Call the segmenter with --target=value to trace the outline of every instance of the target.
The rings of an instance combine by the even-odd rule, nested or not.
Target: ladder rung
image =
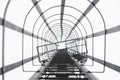
[[[88,80],[88,78],[59,78],[55,77],[45,78],[41,77],[38,79],[48,79],[48,80],[50,79],[55,80],[53,79],[64,80]]]
[[[56,74],[63,75],[86,75],[82,73],[78,74],[70,73],[71,74],[67,73],[69,74],[63,73],[59,74],[61,73],[46,73],[48,74],[44,73],[41,75],[58,75]]]

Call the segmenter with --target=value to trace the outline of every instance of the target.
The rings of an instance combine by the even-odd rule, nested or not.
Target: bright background
[[[22,34],[7,28],[6,27],[5,38],[5,65],[8,65],[16,62],[21,60],[22,58]],[[120,0],[100,0],[97,5],[96,5],[101,12],[104,17],[106,24],[106,28],[108,29],[120,25],[120,9],[119,11],[120,5]],[[33,6],[31,0],[11,0],[11,2],[8,9],[6,17],[6,20],[22,28],[25,16],[30,8]],[[119,48],[120,44],[120,32],[115,32],[117,33],[108,34],[107,37],[107,46],[106,53],[107,51],[106,61],[110,62],[119,66],[120,66],[120,52]],[[24,72],[22,71],[22,67],[19,67],[15,69],[6,73],[5,76],[5,80],[27,80],[35,73],[33,72]],[[100,80],[120,80],[120,73],[117,72],[111,69],[106,67],[106,69],[104,73],[94,73],[95,76]],[[89,12],[90,13],[86,16],[91,20],[92,24],[93,22],[94,32],[98,32],[103,30],[103,24],[100,22],[98,21],[100,20],[98,14],[94,8]],[[95,57],[102,59],[103,59],[103,36],[98,36],[100,37],[95,37],[95,50],[94,48]],[[66,0],[66,4],[73,6],[79,9],[83,12],[88,6],[89,4],[87,0]],[[43,0],[43,2],[38,4],[42,5],[41,6],[41,8],[43,11],[50,7],[54,5],[60,5],[61,0],[53,0],[47,1],[49,0]],[[32,45],[30,36],[25,35],[25,58],[31,57],[32,53],[31,52],[31,45]],[[29,26],[33,26],[33,24],[35,20],[38,16],[39,15],[36,10],[37,9],[33,9],[33,11],[29,17],[29,24],[25,25],[27,26],[25,29],[31,32],[32,32],[32,28]],[[0,18],[3,18],[4,11],[6,4],[8,0],[0,0]],[[91,67],[86,67],[89,69],[93,71],[101,71],[103,66],[101,64],[94,62],[95,64],[95,66]],[[25,70],[37,70],[41,67],[39,66],[32,66],[32,63],[30,62],[26,64],[25,65]],[[2,59],[1,55],[2,49],[2,27],[0,24],[0,68],[2,65]],[[80,15],[76,12],[72,11],[69,9],[65,8],[65,12],[66,14],[68,13],[78,18],[79,16]],[[84,25],[88,26],[86,19],[83,19],[82,22]],[[49,13],[44,15],[47,17],[49,17],[53,12],[52,11]],[[89,44],[88,46],[89,52],[91,49],[91,44],[87,43]],[[35,64],[39,64],[38,60],[35,60]],[[58,10],[56,13],[59,13],[60,9],[61,8],[55,9]],[[90,34],[89,28],[87,28],[88,34]],[[34,39],[35,44],[38,42],[36,41],[38,40]],[[33,50],[35,51],[34,55],[36,55],[36,49]],[[0,76],[0,80],[2,80],[1,74]],[[88,42],[91,42],[89,39]],[[80,3],[84,2],[83,3],[83,4]],[[74,20],[73,20],[74,22],[76,21]],[[37,32],[34,33],[37,34]],[[92,54],[90,53],[89,53],[90,55]],[[36,30],[38,29],[37,27]]]

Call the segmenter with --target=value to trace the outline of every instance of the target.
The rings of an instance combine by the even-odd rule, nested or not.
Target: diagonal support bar
[[[87,56],[89,59],[94,60],[96,62],[100,63],[100,64],[104,65],[109,68],[116,71],[115,71],[120,73],[120,66],[111,63],[113,63],[107,62],[108,61],[104,62],[105,61],[88,55]],[[105,63],[105,64],[104,63]]]
[[[42,11],[40,7],[37,3],[38,3],[37,0],[32,0],[32,1],[36,8],[41,17],[48,28],[54,36],[57,41],[58,41],[58,40],[52,29],[50,27],[47,21],[46,20],[45,16],[44,16]]]
[[[93,34],[91,34],[87,36],[83,37],[85,38],[85,37],[89,38],[101,36],[105,34],[105,32],[107,34],[116,33],[114,32],[119,32],[120,30],[120,25],[113,27],[106,30],[106,32],[104,30],[102,31],[97,32]],[[65,40],[67,41],[62,41],[54,43],[43,45],[40,46],[45,46],[55,44],[69,41],[73,41],[73,42],[77,40],[82,40],[82,38],[73,38],[75,39]],[[68,42],[68,44],[69,44],[69,43]]]
[[[37,55],[23,60],[22,61],[18,61],[18,62],[8,65],[3,68],[5,69],[4,73],[8,72],[17,68],[22,65],[31,61],[39,57],[37,56],[39,55]],[[4,74],[2,72],[2,68],[0,68],[0,75]]]
[[[96,37],[104,35],[106,33],[107,34],[116,33],[114,32],[119,32],[120,30],[120,25],[113,27],[106,30],[106,32],[104,31],[97,32],[93,34],[87,36],[87,38],[91,38],[92,36]]]
[[[12,23],[8,21],[5,21],[5,27],[6,27],[13,30],[18,32],[23,33],[23,29]],[[26,30],[24,30],[24,34],[32,37],[37,38],[50,43],[54,43],[53,42],[45,39],[37,35],[33,34],[30,32]],[[0,25],[2,25],[2,23],[3,19],[1,17],[0,19]]]
[[[63,18],[65,5],[65,0],[62,0],[61,3],[61,11],[60,20],[61,32],[61,39],[62,41],[63,31],[63,25],[62,27],[63,22]]]
[[[67,37],[66,38],[66,39],[70,36],[72,32],[81,21],[92,9],[98,2],[100,0],[93,0],[86,10],[84,12],[79,18],[72,29],[71,30]]]

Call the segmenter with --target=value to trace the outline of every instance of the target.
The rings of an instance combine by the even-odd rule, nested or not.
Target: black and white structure
[[[120,0],[0,0],[0,80],[120,80],[120,51],[119,47],[120,41],[120,9],[119,11],[120,5]]]

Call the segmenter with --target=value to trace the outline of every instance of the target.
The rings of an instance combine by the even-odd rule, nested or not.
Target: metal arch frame
[[[37,72],[35,71],[30,70],[32,71],[29,71],[24,69],[24,64],[23,66],[24,60],[24,34],[23,35],[22,33],[22,68],[23,72]],[[24,32],[25,24],[25,23],[27,19],[27,17],[32,10],[35,6],[34,4],[31,9],[30,7],[30,9],[25,17],[23,25],[23,34]]]
[[[7,66],[5,66],[6,72],[7,72],[16,68],[22,65],[22,61],[18,62],[11,64]],[[119,32],[120,30],[120,25],[116,26],[106,30],[106,35],[107,34],[116,33],[114,32]],[[114,64],[111,63],[108,65],[109,62],[106,62],[106,67],[108,67],[116,71],[117,72],[119,72],[120,68],[120,66],[118,66]],[[101,31],[93,34],[96,35],[94,37],[100,36],[105,34],[104,33],[105,31]],[[32,60],[30,57],[29,60],[27,59],[26,58],[24,62],[28,63],[27,62],[28,60],[28,62]],[[2,73],[2,68],[0,68],[0,76]],[[92,34],[87,36],[90,36],[87,38],[91,38],[92,36]],[[102,62],[104,61],[102,60],[101,60]],[[11,67],[12,68],[9,67],[10,65]],[[92,58],[92,60],[93,60],[93,59]],[[99,58],[99,60],[100,60],[100,59]],[[95,60],[94,59],[94,61],[95,61]],[[24,63],[24,64],[25,64],[26,63]],[[17,67],[17,65],[18,65],[18,66]],[[117,67],[117,68],[116,69],[116,67]],[[6,70],[6,68],[7,68],[7,69]]]
[[[32,58],[34,56],[33,51],[34,53],[34,46],[33,48],[34,44],[34,40],[32,36]],[[33,26],[32,32],[34,35],[35,24],[36,26],[37,20],[40,18],[37,18]],[[32,65],[35,66],[42,66],[40,65],[34,65],[34,61],[32,59]],[[40,61],[40,60],[39,59],[39,61]]]
[[[40,3],[36,0],[30,0],[33,2],[34,6],[37,10],[44,22],[48,28],[54,36],[57,41],[58,41],[57,37],[49,26],[48,22],[47,22],[43,12],[42,11],[39,5],[37,4]]]
[[[93,35],[93,30],[92,25],[87,17],[88,16],[85,16],[89,23],[91,27],[92,33]],[[93,38],[94,38],[93,36],[92,39],[92,47],[93,47],[94,43],[93,44],[94,40]],[[91,55],[94,55],[93,49],[94,48],[92,48],[92,52],[93,54]],[[60,14],[56,14],[54,15],[58,15]],[[63,15],[67,15],[69,14],[65,14]],[[52,17],[51,15],[49,18]],[[94,64],[93,61],[92,64]],[[71,16],[73,17],[72,14]],[[80,12],[80,11],[79,10],[79,12]],[[74,18],[75,18],[75,17],[74,16]],[[87,39],[87,36],[86,37]]]
[[[55,28],[57,29],[59,27]],[[60,25],[56,25],[58,26]],[[41,55],[43,55],[42,53]],[[66,28],[66,27],[65,26],[65,28]],[[53,29],[53,31],[54,31],[54,30]]]
[[[75,24],[68,35],[66,39],[69,37],[73,30],[74,28],[75,30],[75,28],[81,21],[89,12],[98,2],[100,0],[92,0],[94,1],[90,2],[90,4],[86,10],[84,11]]]
[[[93,40],[94,37],[93,36],[95,35],[92,35],[92,54],[94,57],[94,49],[93,51],[94,45],[94,38]],[[92,25],[89,19],[85,16],[90,24],[92,32],[92,34],[93,34],[93,30]],[[78,11],[83,14],[81,11],[76,8],[70,6],[66,6],[72,8]],[[94,65],[93,61],[92,64]],[[87,39],[87,36],[86,37]]]
[[[77,37],[76,39],[66,40],[68,41],[75,40],[79,40],[81,38],[78,39]],[[64,42],[66,41],[62,41],[60,42],[56,42],[59,43]],[[52,45],[50,44],[45,44],[48,45]],[[52,43],[55,44],[57,43]],[[45,45],[40,45],[43,46]]]
[[[118,27],[111,28],[107,30],[106,31],[98,32],[97,35],[95,32],[94,36],[95,35],[94,37],[100,36],[105,34],[104,33],[106,32],[106,34],[112,33],[116,32],[120,30],[120,26],[116,26]],[[91,38],[91,36],[88,37]],[[112,68],[111,67],[111,69],[112,69]]]
[[[23,34],[24,32],[25,22],[27,18],[27,17],[31,11],[35,6],[36,4],[37,6],[38,1],[28,12],[25,18],[23,25]],[[24,63],[23,59],[25,58],[23,58],[24,56],[23,57],[24,51],[24,33],[22,36],[22,60],[23,62],[21,63]],[[35,72],[33,71],[25,71],[24,69],[24,65],[22,65],[22,70],[25,72]],[[41,17],[43,15],[42,13]]]
[[[59,23],[58,22],[58,24],[59,24]],[[69,24],[69,26],[70,26],[70,25]],[[80,32],[81,32],[81,31],[80,30]],[[81,35],[82,35],[82,34],[81,33]]]
[[[107,34],[111,34],[112,33],[119,32],[120,30],[120,25],[113,27],[109,29],[105,29],[107,30],[105,31],[96,32],[96,33],[88,35],[87,38],[91,38],[93,37],[91,36],[96,37],[104,35],[106,31],[106,33]],[[76,38],[77,41],[78,40],[82,38],[80,38]],[[72,40],[68,40],[66,41],[76,40],[74,39],[70,39]],[[93,36],[93,35],[94,35],[95,36]],[[86,37],[86,36],[85,35],[85,37]]]
[[[40,15],[42,15],[49,10],[53,8],[60,7],[59,4],[58,6],[54,6],[47,9],[43,12],[44,13]],[[82,14],[83,14],[81,11],[76,8],[75,8],[71,6],[66,6],[65,4],[65,7],[68,7],[74,9],[78,11]],[[86,16],[85,15],[85,17],[86,17]],[[89,20],[89,22],[90,22],[90,21]]]
[[[88,66],[92,66],[90,65],[85,65]]]
[[[39,66],[38,64],[37,66]],[[53,31],[54,31],[54,30],[53,29]],[[50,36],[49,35],[49,37],[50,37]],[[39,55],[40,55],[40,54],[39,53]],[[40,62],[40,59],[39,60]]]
[[[21,32],[23,36],[25,33],[27,35],[36,37],[36,35],[34,35],[27,31],[26,30],[24,30],[24,28],[22,29],[14,25],[14,24],[9,23],[8,21],[7,23],[9,23],[10,25],[14,25],[14,27],[11,26],[8,26],[5,24],[6,23],[5,18],[6,18],[6,13],[7,13],[7,10],[11,0],[8,1],[4,12],[4,16],[2,20],[2,26],[3,26],[3,36],[2,36],[3,38],[2,38],[3,40],[2,40],[2,47],[3,49],[2,49],[2,55],[3,57],[2,57],[3,59],[2,59],[2,68],[0,69],[1,70],[2,78],[4,80],[4,73],[13,69],[16,68],[28,62],[31,61],[31,58],[27,58],[28,59],[22,60],[22,61],[13,64],[15,64],[9,65],[5,67],[4,65],[4,50],[5,48],[4,47],[5,45],[4,44],[5,44],[4,39],[5,39],[5,26],[7,26],[9,28],[13,30],[18,31],[18,32]],[[45,40],[37,36],[37,37],[40,38],[41,40],[47,41],[47,40]],[[5,68],[7,68],[8,67],[8,70],[5,70]],[[36,56],[33,57],[36,58]],[[12,65],[14,65],[13,67]],[[15,28],[14,28],[15,27]],[[22,48],[23,49],[23,48]]]
[[[19,27],[14,24],[11,23],[7,21],[5,21],[5,27],[6,27],[12,30],[22,33],[23,29]],[[24,34],[35,38],[43,40],[48,42],[52,43],[54,42],[51,42],[36,35],[25,30],[24,31],[25,33]],[[0,23],[1,21],[0,25],[2,25],[2,19],[0,17]],[[34,61],[34,56],[33,59]]]
[[[105,31],[106,31],[106,25],[105,25],[105,22],[104,19],[101,13],[100,12],[97,7],[94,5],[97,4],[97,3],[99,0],[93,0],[93,2],[91,2],[88,0],[91,3],[88,7],[84,12],[82,16],[81,15],[77,22],[76,23],[74,27],[76,26],[76,24],[78,25],[79,22],[84,18],[84,16],[86,16],[87,14],[92,8],[95,7],[99,13],[103,21]],[[106,57],[106,34],[105,34],[105,36],[104,36],[104,56],[105,56],[104,59],[105,60],[105,57]],[[73,28],[67,38],[66,38],[67,39],[70,35],[73,29],[75,29]],[[92,38],[94,35],[92,35]],[[104,67],[104,70],[105,70],[105,67]],[[105,32],[106,33],[106,32]],[[87,37],[87,36],[86,36]]]
[[[85,65],[88,66],[93,66],[93,62],[92,60],[92,65]],[[54,21],[56,21],[55,19]],[[93,55],[93,54],[92,53],[92,55]]]
[[[57,6],[55,6],[53,7],[52,7],[48,9],[45,11],[43,12],[49,11],[47,10],[51,9],[55,7],[59,7]],[[74,8],[74,7],[69,6],[69,7]],[[77,10],[77,9],[76,8],[76,10]]]
[[[3,73],[5,73],[14,69],[22,65],[22,61],[18,61],[18,62],[8,65],[4,67],[6,71]],[[104,66],[111,68],[109,69],[115,70],[115,71],[120,73],[119,69],[120,71],[120,66],[116,65],[106,61],[106,65]],[[120,25],[116,26],[106,30],[106,35],[107,34],[116,33],[114,32],[119,32],[120,30]],[[104,33],[105,31],[101,31],[93,34],[96,35],[93,37],[96,37],[104,35]],[[32,57],[30,58],[24,59],[24,64],[30,61],[32,61]],[[0,75],[2,75],[2,69],[4,68],[0,68]],[[104,61],[99,59],[100,61],[98,62],[104,63]],[[87,36],[90,36],[87,38],[91,38],[92,36],[92,34]],[[34,59],[38,56],[37,55],[33,57],[35,58]],[[92,58],[91,58],[92,60],[94,59]],[[93,60],[96,61],[98,60]],[[96,59],[97,59],[97,58],[96,57]]]
[[[66,26],[65,28],[67,29]],[[63,24],[63,26],[64,26],[64,25]],[[57,28],[56,27],[56,29],[57,29]]]
[[[97,7],[95,5],[93,1],[91,4],[92,5],[93,5],[98,12],[101,17],[103,21],[105,33],[104,34],[104,66],[103,70],[104,68],[103,72],[105,72],[105,68],[106,62],[105,64],[106,60],[106,32],[107,34],[106,30],[106,26],[105,21],[103,16]],[[87,1],[91,2],[89,0]],[[94,37],[94,34],[93,35]],[[93,59],[94,61],[94,58]]]
[[[94,50],[93,52],[94,44],[94,39],[93,38],[95,37],[92,37],[92,56],[94,56]],[[93,35],[93,30],[92,25],[88,18],[86,17],[88,16],[85,16],[89,23],[91,27],[92,33]],[[66,15],[71,16],[67,14],[66,14],[63,15]],[[75,18],[75,17],[71,15],[73,18]],[[94,66],[93,60],[92,63]],[[54,15],[58,15],[60,14],[56,14]],[[51,15],[49,18],[52,17]],[[86,37],[87,39],[87,36]]]
[[[34,32],[35,26],[40,16],[36,19],[36,20],[33,27],[32,33],[34,34]],[[33,36],[32,39],[32,57],[33,55],[33,46],[34,42],[33,41]],[[32,63],[34,66],[33,60]],[[39,59],[39,61],[40,61],[40,60]],[[37,65],[36,64],[36,66],[37,66]]]
[[[4,64],[4,48],[5,50],[4,46],[5,42],[4,43],[5,35],[5,25],[6,21],[5,21],[7,10],[11,0],[9,0],[7,3],[7,5],[4,12],[4,16],[2,20],[3,32],[3,36],[2,40],[3,38],[2,43],[3,41],[2,45],[2,49],[3,47],[2,52],[2,57],[3,55],[2,59],[3,57],[2,62],[2,69],[1,67],[0,72],[2,75],[2,80],[4,80],[4,73],[9,71],[22,65],[30,61],[31,61],[32,58],[28,58],[24,60],[18,62],[11,65],[9,65],[5,67]],[[26,34],[27,35],[31,36],[31,33],[24,31],[24,30],[23,28],[21,32],[21,28],[18,27],[15,29],[12,27],[8,26],[8,28],[15,30],[19,32],[24,33],[22,35]],[[37,56],[32,57],[35,59]],[[16,26],[15,25],[15,27],[16,27]],[[33,34],[32,35],[33,37]],[[43,38],[43,40],[44,40],[44,39]],[[45,39],[45,41],[46,41],[46,40]],[[13,65],[14,65],[14,66],[13,67]]]
[[[38,52],[38,55],[44,55],[43,51],[42,54],[39,54],[39,52]],[[37,46],[37,48],[41,46]],[[59,28],[57,27],[56,29]],[[66,27],[65,27],[66,28]],[[54,31],[54,30],[53,31]],[[46,46],[46,45],[45,45]],[[46,52],[45,52],[46,53]],[[39,58],[40,58],[40,57]],[[39,59],[40,60],[40,59]],[[41,62],[41,61],[40,61]]]
[[[18,62],[11,64],[7,66],[5,66],[6,72],[7,72],[18,67],[22,65],[22,61]],[[117,26],[116,26],[106,30],[106,34],[111,34],[112,33],[119,32],[120,30],[120,25],[119,25]],[[120,72],[119,69],[120,71],[120,66],[118,66],[114,64],[111,63],[108,65],[105,66],[115,70],[115,68],[117,72]],[[93,37],[96,37],[104,35],[104,31],[101,31],[93,34],[96,35]],[[25,59],[25,61],[23,61],[27,63],[28,60],[28,62],[32,60],[32,56],[31,58]],[[0,76],[2,73],[2,68],[0,68]],[[93,35],[88,35],[89,37],[87,38],[91,38],[92,36]],[[105,62],[108,64],[110,62]],[[104,61],[102,60],[101,60],[102,62]],[[10,65],[11,67],[12,68],[9,67]],[[117,66],[117,70],[116,68]],[[35,57],[35,56],[34,55],[34,57]],[[93,59],[92,58],[92,60],[93,60]],[[99,58],[99,60],[100,60],[100,59]],[[94,61],[95,61],[95,60],[94,59]],[[26,63],[24,63],[24,64],[25,64]],[[16,66],[15,67],[15,65],[16,65]],[[18,66],[17,67],[17,65],[18,65]],[[14,66],[14,67],[13,68],[13,66]],[[6,68],[7,68],[7,69],[6,70]]]
[[[71,20],[65,19],[62,20],[67,21],[73,24],[74,24]],[[60,20],[61,19],[56,19],[50,22],[51,24],[52,22]],[[85,35],[87,36],[86,29],[85,31]],[[81,26],[83,27],[85,26],[81,23]],[[80,28],[78,27],[77,27],[78,29]],[[84,29],[86,28],[82,28]]]
[[[63,14],[66,15],[70,16],[77,20],[74,16],[67,14]],[[56,14],[54,15],[53,15],[47,18],[48,19],[53,16],[59,15],[61,14]],[[92,26],[88,18],[86,16],[86,18],[88,21],[90,25],[90,26]],[[91,28],[93,34],[93,30],[92,27]],[[85,28],[84,27],[84,29],[85,29]]]
[[[73,7],[69,6],[66,6],[74,9],[76,9],[78,12],[79,10]],[[58,7],[60,6],[55,6],[46,10],[45,12],[50,9],[54,8],[54,7]]]
[[[49,35],[49,37],[50,37],[50,36]]]
[[[50,37],[50,36],[49,35],[49,37]]]
[[[77,34],[77,31],[75,29],[76,36],[80,36]],[[59,24],[55,24],[57,26],[61,26]],[[70,26],[66,24],[65,24],[63,26]],[[66,27],[64,27],[64,28],[65,28]]]
[[[64,41],[59,41],[61,42],[57,42],[57,43],[66,42]],[[40,46],[50,45],[52,44],[45,44],[46,45],[42,45]],[[72,39],[72,40],[76,40],[77,38],[76,39]],[[70,40],[69,40],[67,41],[72,41]],[[54,43],[53,44],[57,44],[55,43]]]
[[[57,29],[57,28],[56,27],[56,29]],[[54,30],[53,29],[53,31],[54,31]],[[49,35],[49,37],[50,37],[50,36]],[[43,54],[42,53],[42,55],[43,55]]]
[[[37,3],[41,1],[39,1],[35,3],[31,9],[30,9],[25,17],[25,19],[23,25],[23,29],[22,33],[23,31],[22,38],[22,60],[23,62],[21,63],[24,63],[24,32],[25,34],[24,30],[25,24],[27,17],[32,10],[35,6],[35,5],[39,4]],[[25,71],[24,69],[24,65],[22,65],[22,70],[25,72],[35,72],[33,71]],[[39,15],[42,16],[44,14]],[[45,19],[44,17],[43,20]],[[49,29],[50,29],[50,28],[49,27]],[[57,39],[57,38],[56,37],[56,39]]]
[[[56,19],[50,22],[51,23],[55,21],[58,21],[60,19]],[[75,24],[71,21],[66,19],[63,20],[68,21],[72,23],[73,24]],[[81,29],[80,31],[79,27],[77,27],[80,32],[81,34]],[[86,36],[87,36],[87,35],[86,34]]]
[[[57,24],[52,25],[52,27],[59,26],[60,26],[59,23],[55,23]],[[63,23],[65,27],[66,26],[73,27],[69,25],[70,24]],[[76,29],[75,32],[77,33]],[[78,36],[79,36],[79,35],[78,34]]]
[[[51,17],[53,17],[51,16],[48,18],[46,19],[49,19]],[[53,15],[54,16],[57,14]],[[41,26],[43,25],[42,23]],[[57,15],[59,15],[58,13]],[[39,29],[40,31],[40,28]]]
[[[40,29],[39,28],[39,30],[40,30]]]

